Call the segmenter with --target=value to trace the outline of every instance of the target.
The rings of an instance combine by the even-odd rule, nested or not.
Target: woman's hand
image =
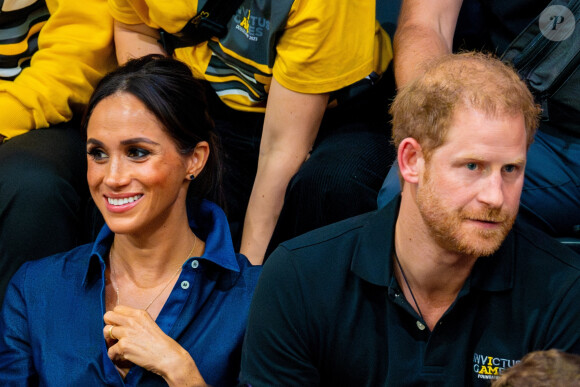
[[[206,385],[194,361],[186,350],[175,341],[164,333],[146,311],[121,305],[117,305],[113,311],[105,312],[104,319],[106,325],[103,330],[103,334],[109,348],[108,353],[109,357],[117,367],[122,376],[125,377],[132,363],[142,367],[147,370],[162,376],[170,386],[202,386]]]

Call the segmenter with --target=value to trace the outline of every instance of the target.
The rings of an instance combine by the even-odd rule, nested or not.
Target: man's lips
[[[505,222],[505,220],[501,219],[494,219],[492,220],[488,219],[468,218],[467,220],[471,222],[480,227],[493,229],[494,228],[501,227]]]

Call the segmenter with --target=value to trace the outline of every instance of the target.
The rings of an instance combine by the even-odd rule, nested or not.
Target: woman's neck
[[[109,262],[106,274],[108,280],[106,294],[107,310],[112,310],[116,305],[121,304],[135,308],[146,310],[154,320],[161,310],[179,276],[183,263],[191,256],[202,256],[206,244],[201,240],[188,228],[186,233],[172,235],[160,240],[154,238],[146,241],[137,240],[123,235],[116,235],[109,254]]]
[[[197,238],[188,225],[186,219],[172,226],[159,227],[153,232],[141,232],[133,234],[115,234],[113,243],[111,247],[113,260],[119,272],[123,271],[138,284],[145,286],[149,283],[155,284],[159,278],[165,278],[168,272],[174,272],[176,267],[180,266],[191,256],[201,256],[206,244]]]

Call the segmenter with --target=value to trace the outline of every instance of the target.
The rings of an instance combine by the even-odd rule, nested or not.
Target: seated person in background
[[[44,1],[14,0],[0,2],[0,161],[0,306],[10,279],[23,262],[68,250],[82,243],[86,239],[82,233],[83,209],[89,197],[86,181],[86,159],[83,140],[79,128],[80,115],[96,84],[105,74],[116,66],[113,43],[113,21],[108,13],[106,0],[48,0]]]
[[[485,386],[504,368],[512,365],[530,351],[553,348],[580,353],[580,258],[574,252],[531,227],[512,226],[517,213],[528,149],[536,129],[539,110],[530,92],[512,69],[495,59],[479,54],[446,55],[431,65],[422,76],[400,90],[392,106],[393,132],[403,184],[403,192],[383,209],[336,223],[281,244],[265,265],[252,302],[242,357],[241,381],[252,386],[282,385],[413,386]]]
[[[503,371],[501,377],[492,383],[492,387],[576,387],[580,386],[580,355],[567,353],[552,349],[551,350],[530,352],[521,361],[512,367]]]
[[[110,0],[110,10],[115,20],[115,38],[117,57],[120,62],[149,53],[172,54],[189,65],[195,74],[210,81],[213,89],[210,97],[212,113],[225,154],[225,189],[228,219],[233,226],[235,245],[240,238],[240,251],[256,264],[261,263],[270,250],[282,241],[324,225],[375,209],[378,192],[396,153],[389,141],[389,126],[386,111],[389,96],[387,77],[379,82],[391,59],[390,39],[375,19],[375,1],[277,0],[243,2],[229,20],[225,36],[196,44],[179,41],[175,52],[167,51],[159,44],[160,29],[168,41],[177,42],[169,33],[178,34],[201,10],[204,2],[149,0]]]
[[[555,18],[548,13],[543,13],[545,7],[550,4],[550,0],[429,0],[403,0],[398,25],[394,38],[394,70],[397,86],[402,87],[423,71],[423,63],[458,49],[486,50],[501,55],[515,38],[541,13],[548,21]],[[580,237],[580,70],[568,76],[561,76],[561,85],[554,85],[543,105],[543,113],[535,139],[528,152],[528,161],[520,205],[519,218],[555,237]],[[379,206],[389,200],[390,187],[379,195]],[[576,39],[571,48],[580,46],[580,33],[575,33],[566,39]],[[397,181],[386,179],[384,187],[394,186]],[[536,45],[546,44],[547,38]],[[574,31],[574,23],[567,25]],[[561,7],[567,3],[562,1]]]
[[[106,222],[95,242],[48,258],[25,263],[10,281],[0,319],[0,383],[4,386],[35,384],[51,386],[72,385],[89,381],[96,385],[129,385],[203,385],[205,381],[214,386],[235,384],[238,376],[241,346],[250,301],[261,267],[252,267],[244,256],[234,253],[226,217],[217,205],[204,198],[219,198],[221,167],[215,146],[215,136],[206,106],[203,86],[183,63],[167,58],[146,57],[129,63],[104,78],[90,100],[85,120],[88,167],[87,175],[91,194]]]

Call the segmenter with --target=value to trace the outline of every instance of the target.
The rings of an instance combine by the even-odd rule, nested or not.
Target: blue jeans
[[[580,236],[580,216],[580,141],[570,141],[541,131],[537,131],[534,142],[529,149],[526,168],[526,175],[520,205],[520,218],[532,224],[553,236],[557,237]]]

